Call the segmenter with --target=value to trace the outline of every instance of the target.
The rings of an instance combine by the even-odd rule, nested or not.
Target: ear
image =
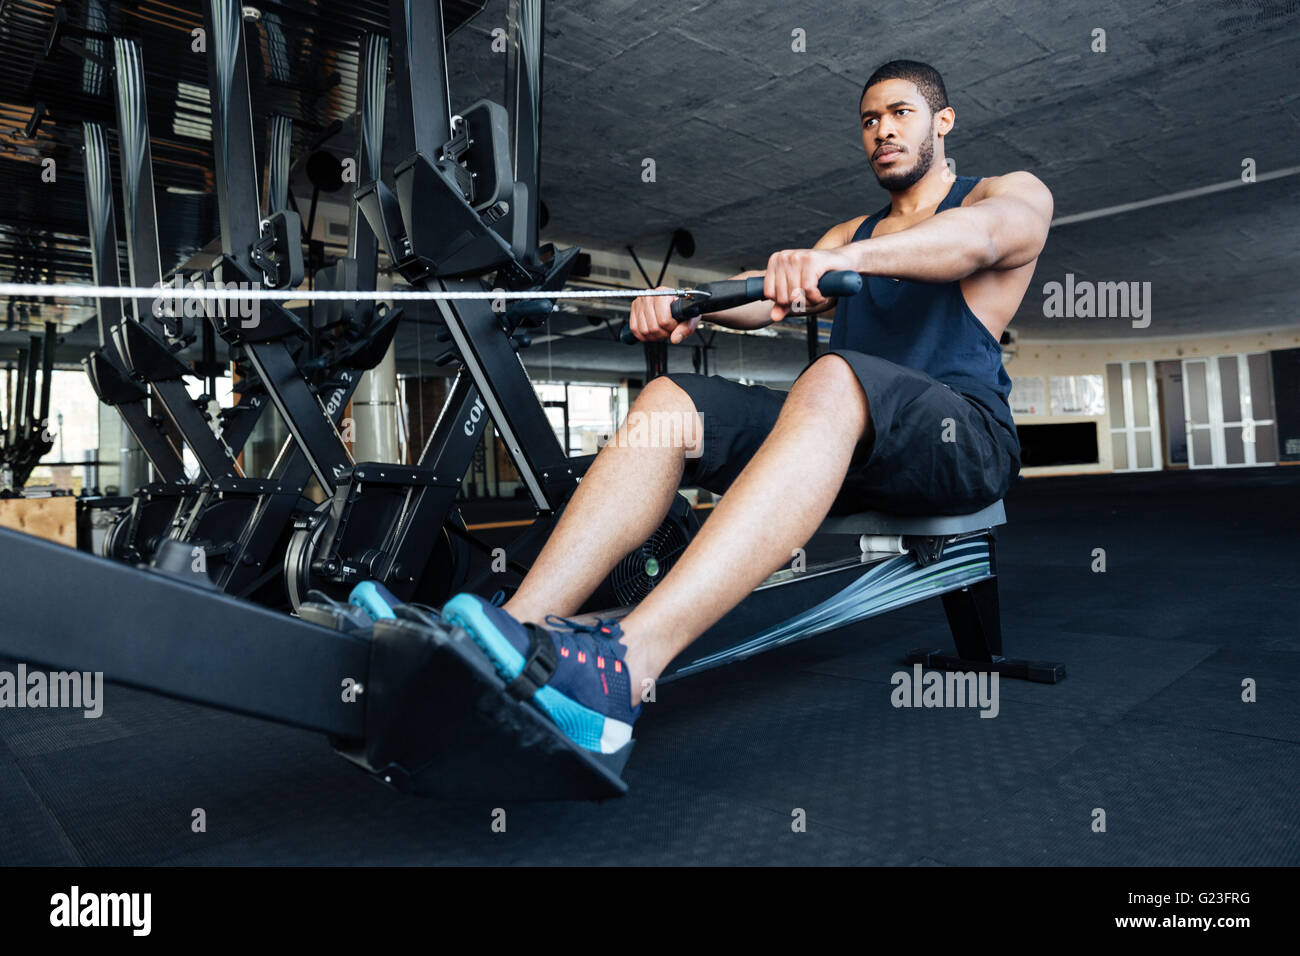
[[[955,110],[949,105],[935,114],[935,127],[937,135],[941,137],[946,136],[951,131],[955,124]]]

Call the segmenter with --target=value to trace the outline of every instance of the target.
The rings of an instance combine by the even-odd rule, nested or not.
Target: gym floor
[[[505,833],[492,832],[492,806],[433,802],[391,793],[333,754],[319,736],[113,686],[103,718],[88,720],[65,711],[0,710],[0,864],[496,864],[1295,865],[1300,858],[1300,650],[1295,611],[1300,592],[1293,546],[1300,537],[1300,468],[1279,468],[1021,480],[1006,500],[1009,522],[998,534],[1004,632],[1009,654],[1066,663],[1069,677],[1057,686],[1002,681],[999,715],[982,720],[974,710],[893,708],[890,679],[907,649],[951,643],[937,599],[661,689],[658,702],[638,725],[638,745],[625,774],[631,793],[618,800],[510,805]],[[791,832],[794,809],[806,810],[807,832]],[[207,832],[191,832],[192,812],[206,810]],[[1242,701],[1246,679],[1256,686],[1257,702]],[[1104,550],[1105,573],[1093,571],[1096,549]],[[1105,833],[1093,829],[1096,809],[1105,811]]]

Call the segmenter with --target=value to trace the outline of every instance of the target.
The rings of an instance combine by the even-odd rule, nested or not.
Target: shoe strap
[[[525,623],[524,626],[529,635],[529,646],[523,668],[517,676],[506,685],[507,691],[519,700],[530,700],[542,686],[546,685],[558,666],[558,657],[553,640],[548,631],[532,623]]]

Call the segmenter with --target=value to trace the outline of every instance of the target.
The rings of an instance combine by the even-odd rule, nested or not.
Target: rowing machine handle
[[[708,297],[697,301],[675,300],[671,307],[672,316],[680,320],[692,318],[701,314],[716,312],[763,299],[764,277],[758,276],[745,279],[723,280],[704,284],[699,287],[700,292],[708,293]],[[862,275],[851,271],[832,271],[821,276],[818,283],[818,291],[825,297],[851,296],[861,290]]]
[[[717,281],[700,285],[698,291],[709,295],[696,301],[677,299],[672,302],[671,313],[675,319],[684,320],[703,314],[720,311],[740,305],[763,300],[764,276],[742,279]],[[819,292],[826,297],[839,297],[852,296],[861,290],[863,280],[861,274],[851,271],[843,270],[828,272],[822,275],[818,283]],[[626,322],[620,330],[619,337],[624,344],[636,344],[638,340]]]

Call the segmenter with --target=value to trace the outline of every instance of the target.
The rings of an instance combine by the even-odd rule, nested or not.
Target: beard
[[[878,184],[889,192],[900,192],[906,190],[925,176],[932,166],[934,158],[934,145],[932,139],[926,139],[919,148],[915,162],[909,170],[883,174],[877,173]]]

